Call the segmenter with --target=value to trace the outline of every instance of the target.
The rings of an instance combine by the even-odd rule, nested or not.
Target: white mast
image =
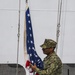
[[[56,52],[57,54],[58,45],[59,35],[60,29],[61,17],[62,4],[62,0],[58,0],[58,10],[57,21],[57,25],[56,38],[57,45],[56,48]]]
[[[17,49],[17,64],[16,71],[16,75],[18,75],[18,66],[19,54],[19,47],[20,35],[20,12],[21,4],[21,0],[19,0],[19,13],[18,26],[18,32],[17,36],[18,36]]]

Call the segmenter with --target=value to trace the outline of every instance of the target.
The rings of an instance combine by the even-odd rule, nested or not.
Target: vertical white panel
[[[74,6],[75,1],[73,0],[67,0],[65,1],[64,2],[63,7],[62,7],[64,11],[62,13],[61,23],[60,32],[59,43],[58,54],[62,60],[64,64],[65,63],[75,63],[74,57],[75,55],[75,50],[74,52],[75,46],[74,47],[75,44],[75,38],[74,40],[75,36],[74,34],[75,30],[75,24],[74,26],[75,22],[74,19],[75,21],[75,12],[74,8],[75,4]],[[66,4],[66,2],[67,2],[67,3]]]
[[[19,0],[0,0],[0,9],[4,10],[5,9],[9,9],[12,10],[10,9],[17,10],[19,6],[18,3],[19,5]]]
[[[70,11],[75,11],[75,0],[67,0],[67,10]]]
[[[1,55],[0,60],[1,58],[0,62],[3,63],[16,63],[17,51],[17,41],[18,37],[17,39],[18,27],[18,20],[19,16],[18,15],[19,11],[18,13],[19,7],[19,0],[0,0],[0,37],[1,35],[0,40],[0,57]],[[58,0],[29,0],[28,2],[30,9],[32,23],[34,36],[35,45],[37,53],[39,54],[42,59],[43,59],[45,55],[44,56],[40,47],[40,45],[44,42],[45,38],[51,38],[55,40],[56,40],[56,34],[57,18],[58,4]],[[75,1],[73,0],[63,0],[62,17],[61,21],[60,34],[59,41],[58,54],[61,58],[63,61],[63,63],[74,63],[75,61],[73,58],[75,56],[74,52],[75,54],[74,48],[75,50],[74,44],[75,46],[75,35],[74,37],[75,28],[74,24],[75,24],[74,20],[75,18],[75,7],[74,9],[75,5]],[[26,5],[24,0],[21,0],[21,16],[20,21],[21,19],[20,37],[20,44],[19,59],[19,63],[23,64],[24,67],[24,58],[23,43],[24,41],[23,42],[24,37],[23,39],[24,33],[23,35],[24,29],[24,21],[25,11],[25,7]],[[69,54],[72,53],[72,55]]]
[[[63,55],[63,62],[66,63],[74,63],[75,62],[74,58],[75,54],[75,50],[74,52],[75,46],[74,47],[75,44],[75,34],[74,36],[75,32],[75,24],[74,26],[75,22],[74,19],[75,21],[75,12],[71,12],[71,13],[68,12],[66,16],[66,21],[65,30],[64,41],[64,45],[63,50],[64,48]]]
[[[17,49],[16,51],[17,47],[17,31],[18,27],[17,29],[18,25],[17,26],[18,21],[17,18],[18,20],[18,12],[16,11],[0,11],[0,49],[1,47],[0,52],[0,57],[1,55],[0,59],[3,59],[1,60],[0,61],[0,62],[4,63],[11,62],[16,62],[16,57]],[[15,58],[15,59],[14,60],[14,58]]]
[[[33,10],[57,10],[58,6],[58,0],[29,0],[29,5],[32,11]]]

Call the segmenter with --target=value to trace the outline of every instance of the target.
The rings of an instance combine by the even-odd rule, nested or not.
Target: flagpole
[[[17,64],[16,71],[16,75],[18,75],[18,66],[19,54],[19,45],[20,33],[20,10],[21,4],[21,0],[19,0],[19,13],[18,26],[18,32],[17,36],[18,36],[17,49]]]
[[[25,14],[24,23],[24,57],[26,62],[29,58],[28,54],[27,56],[26,45],[26,16]],[[28,7],[28,0],[25,0],[26,7],[25,8],[25,13]],[[29,75],[31,74],[29,73],[28,73]]]
[[[61,16],[62,4],[62,0],[58,0],[58,9],[57,22],[57,26],[56,39],[57,44],[56,48],[56,52],[57,54],[58,44],[59,36],[60,28]]]
[[[24,41],[26,41],[25,36],[26,32],[25,34],[25,29],[26,29],[24,25]],[[28,0],[26,0],[26,11],[28,7]],[[33,72],[33,75],[35,75],[35,72]],[[26,25],[26,20],[25,23]],[[26,55],[26,50],[25,53]],[[25,42],[24,45],[25,46]],[[25,51],[25,47],[24,48]],[[30,73],[28,74],[30,75]]]
[[[29,58],[27,54],[26,47],[26,16],[25,14],[24,23],[24,56],[26,62]],[[28,0],[25,0],[26,7],[25,8],[25,13],[26,11],[28,6],[27,2],[28,4]],[[29,75],[31,74],[29,73],[28,73]],[[26,64],[26,63],[25,62],[25,64]]]
[[[28,0],[26,0],[26,3],[28,3]]]
[[[26,32],[25,34],[25,29],[26,29],[24,25],[24,41],[26,41],[25,37],[26,38],[25,36]],[[28,0],[26,0],[26,11],[28,7]],[[33,72],[33,75],[35,75],[35,72]],[[26,45],[24,42],[24,46]],[[26,50],[25,53],[26,55]],[[26,18],[24,19],[26,20]],[[26,21],[25,22],[26,25]],[[24,48],[25,51],[25,47]],[[30,73],[28,74],[30,75]]]

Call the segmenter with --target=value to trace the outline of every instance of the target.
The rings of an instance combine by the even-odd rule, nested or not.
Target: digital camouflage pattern
[[[57,44],[54,40],[50,39],[45,39],[44,44],[41,45],[42,48],[45,48],[56,47],[56,43]]]
[[[60,59],[56,54],[54,51],[53,53],[48,56],[44,58],[43,63],[44,61],[44,68],[45,69],[41,70],[38,68],[37,67],[35,71],[40,75],[61,75],[62,71],[62,63]]]

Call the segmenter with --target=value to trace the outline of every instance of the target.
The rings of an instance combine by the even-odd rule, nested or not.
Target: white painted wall
[[[18,19],[19,15],[18,17],[19,4],[19,0],[0,0],[0,63],[16,63],[17,61],[17,42],[18,36],[17,38],[18,28]],[[33,29],[35,45],[36,46],[36,50],[39,56],[43,59],[45,56],[42,52],[41,48],[40,47],[40,46],[44,41],[45,38],[51,38],[55,40],[56,40],[56,34],[57,18],[58,4],[58,0],[29,0],[29,4],[31,16]],[[75,18],[75,7],[74,9],[75,5],[74,6],[75,2],[74,0],[73,0],[63,0],[62,16],[61,20],[60,35],[59,40],[58,51],[57,53],[60,57],[64,64],[65,63],[75,63],[75,58],[74,60],[75,53],[74,48],[75,50],[75,34],[74,36],[75,28],[75,20],[74,22]],[[23,65],[23,66],[25,65],[24,56],[24,46],[23,48],[24,27],[25,5],[26,5],[24,0],[21,0],[21,19],[20,17],[21,22],[20,37],[20,42],[19,59],[19,64]]]

